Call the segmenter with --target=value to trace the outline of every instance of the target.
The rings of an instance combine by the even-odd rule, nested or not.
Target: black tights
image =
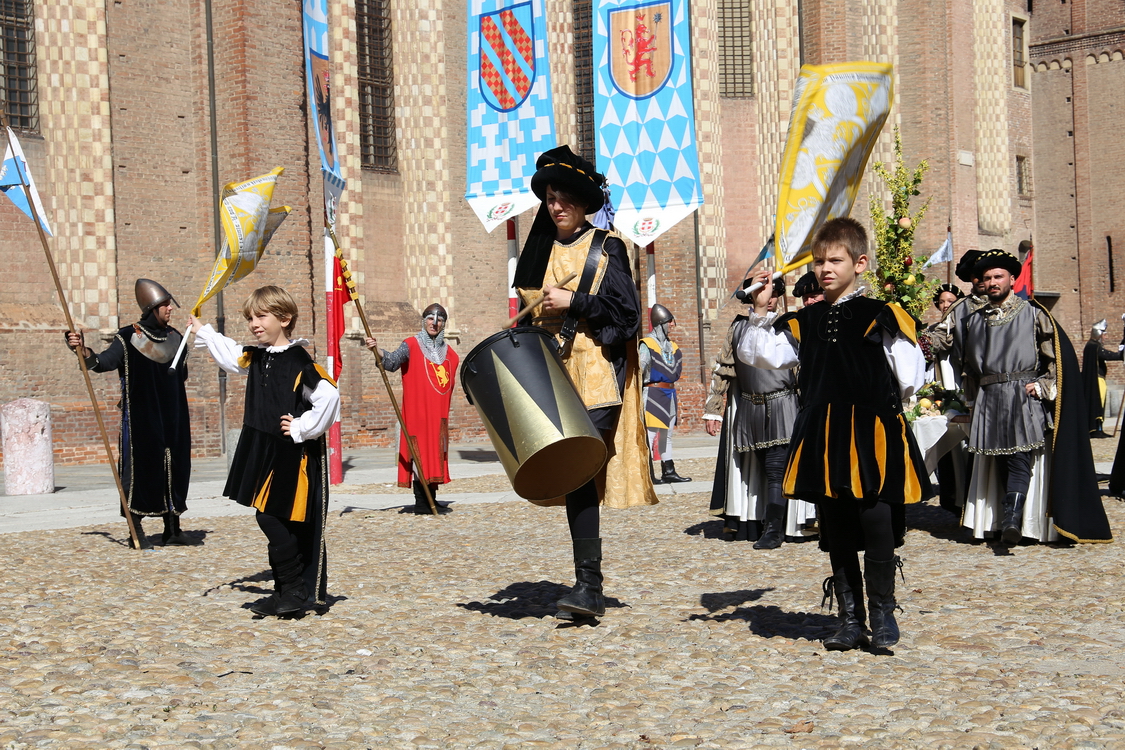
[[[280,550],[295,550],[298,544],[298,537],[289,527],[286,521],[266,513],[258,512],[255,517],[259,527],[265,535],[270,546]]]
[[[830,559],[834,574],[842,570],[851,589],[859,592],[863,591],[863,580],[855,542],[845,530],[854,527],[857,512],[859,528],[862,532],[866,556],[872,560],[885,561],[893,559],[895,544],[891,508],[887,503],[877,502],[872,505],[866,505],[853,501],[827,499],[819,505],[822,525],[826,526],[829,533]]]
[[[782,491],[785,471],[788,463],[789,445],[778,445],[756,451],[757,457],[762,463],[767,482],[767,501],[772,504],[779,504],[784,505],[786,501]]]
[[[566,495],[566,508],[568,524],[572,539],[587,539],[600,538],[600,505],[595,478],[591,480],[577,490]]]
[[[1031,464],[1031,452],[1022,452],[1009,455],[997,456],[1001,477],[1005,483],[1006,493],[1017,492],[1026,495],[1030,486]]]

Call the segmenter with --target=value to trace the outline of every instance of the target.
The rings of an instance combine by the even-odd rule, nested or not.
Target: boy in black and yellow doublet
[[[339,395],[334,381],[304,348],[308,341],[287,339],[296,317],[296,306],[288,294],[276,287],[265,287],[253,293],[243,312],[255,306],[269,311],[271,296],[255,298],[263,291],[284,303],[286,335],[274,342],[255,332],[259,345],[243,347],[207,326],[195,325],[198,347],[205,346],[218,365],[229,372],[247,374],[243,425],[223,495],[257,511],[256,521],[268,540],[269,561],[276,585],[275,594],[250,606],[255,613],[266,615],[294,614],[310,603],[325,604],[327,596],[326,549],[324,531],[329,497],[328,454],[324,435],[339,413]]]
[[[794,428],[784,483],[785,495],[816,503],[820,512],[821,546],[830,553],[833,574],[825,583],[826,595],[834,592],[840,609],[840,629],[823,642],[829,650],[849,650],[869,643],[861,592],[866,584],[870,619],[870,644],[881,649],[896,644],[900,636],[895,618],[894,576],[900,563],[893,550],[904,542],[904,505],[930,497],[931,490],[923,460],[903,415],[902,402],[924,383],[925,361],[916,343],[915,322],[897,306],[865,298],[856,278],[866,269],[866,232],[853,219],[843,218],[826,222],[813,241],[814,268],[825,292],[825,301],[805,307],[776,326],[773,314],[765,314],[768,290],[755,297],[755,311],[738,348],[738,358],[755,367],[782,369],[799,364],[800,409]],[[856,553],[865,550],[863,571]]]

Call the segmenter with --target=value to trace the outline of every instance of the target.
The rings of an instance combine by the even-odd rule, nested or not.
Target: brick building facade
[[[1121,285],[1111,273],[1107,238],[1125,237],[1109,170],[1117,169],[1122,98],[1122,12],[1106,0],[1030,9],[1025,1],[700,0],[691,4],[696,129],[706,206],[658,240],[656,298],[675,312],[685,359],[683,429],[698,429],[709,364],[738,305],[725,300],[768,236],[777,197],[777,173],[799,64],[874,59],[895,62],[897,99],[890,122],[901,126],[907,161],[931,163],[921,198],[932,198],[929,215],[916,234],[920,251],[938,248],[950,223],[956,249],[1015,247],[1034,236],[1037,253],[1036,288],[1061,294],[1054,306],[1074,339],[1096,318],[1114,316]],[[255,285],[276,283],[290,290],[301,304],[297,333],[310,339],[322,359],[325,348],[320,178],[304,90],[300,4],[242,0],[25,0],[33,14],[38,120],[20,135],[56,233],[51,244],[75,320],[105,336],[136,319],[132,284],[140,275],[162,281],[187,308],[204,283],[215,251],[214,185],[285,167],[274,200],[294,208],[253,277],[228,290],[222,304],[228,333],[242,336],[241,299]],[[420,309],[439,299],[451,312],[448,337],[462,355],[499,328],[507,313],[505,232],[486,233],[464,200],[466,4],[458,0],[330,0],[334,119],[346,189],[340,209],[339,239],[352,263],[374,331],[388,349],[418,329]],[[0,206],[0,403],[26,395],[52,403],[56,454],[61,463],[98,460],[102,453],[76,364],[61,342],[62,316],[32,224],[5,201]],[[394,417],[371,357],[363,349],[358,318],[348,319],[342,381],[344,448],[395,441]],[[580,145],[575,17],[589,10],[589,0],[546,0],[558,139]],[[222,406],[216,367],[198,354],[190,359],[188,390],[197,456],[220,452],[225,428],[240,423],[242,383],[232,377]],[[371,102],[361,75],[371,53],[367,35],[376,16],[386,36],[393,103],[392,163],[366,167],[364,118]],[[457,397],[451,422],[455,439],[484,437],[473,409]],[[94,376],[100,401],[113,425],[120,388],[112,377]],[[1026,70],[1021,86],[1015,68],[1017,24],[1022,24]],[[866,222],[868,195],[879,187],[868,179],[852,214]],[[892,140],[888,127],[873,158],[890,159]],[[218,305],[208,302],[203,317],[215,321]],[[531,224],[527,213],[518,221],[522,236]]]

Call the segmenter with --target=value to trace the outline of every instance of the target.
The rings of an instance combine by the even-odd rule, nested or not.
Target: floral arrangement
[[[873,297],[900,306],[917,320],[924,315],[939,281],[928,279],[920,269],[928,256],[915,257],[913,253],[914,233],[929,207],[930,198],[912,215],[910,208],[911,198],[920,194],[919,187],[928,168],[928,162],[923,160],[911,171],[906,168],[903,159],[900,133],[897,126],[894,131],[895,162],[891,171],[881,162],[875,162],[873,170],[891,192],[891,212],[886,212],[883,197],[872,193],[869,206],[875,241],[876,268],[865,273]]]
[[[932,382],[927,384],[915,394],[916,402],[903,412],[906,419],[911,422],[922,417],[940,416],[948,413],[961,414],[967,413],[968,409],[955,393],[943,390],[940,384]]]

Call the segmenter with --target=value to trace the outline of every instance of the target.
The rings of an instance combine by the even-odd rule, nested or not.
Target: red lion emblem
[[[656,78],[652,55],[658,50],[655,43],[656,35],[649,32],[648,28],[645,23],[645,15],[642,11],[635,15],[636,22],[633,30],[626,29],[621,31],[620,36],[623,57],[628,65],[630,80],[635,83],[641,70],[650,78]],[[658,14],[654,19],[655,24],[661,22]]]

